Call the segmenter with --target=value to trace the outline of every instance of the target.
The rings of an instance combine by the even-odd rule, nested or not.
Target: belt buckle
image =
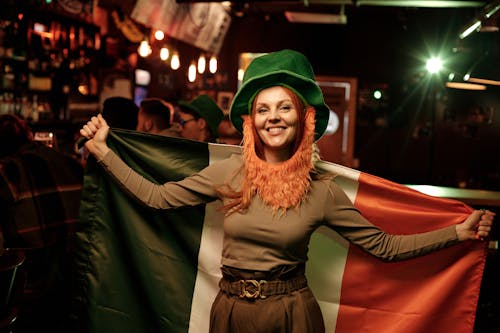
[[[262,294],[262,286],[268,283],[267,282],[266,280],[259,280],[261,281],[253,280],[240,280],[241,289],[241,293],[239,295],[240,298],[252,298],[254,299],[259,298],[263,299],[267,297],[266,296]],[[255,287],[254,291],[252,292],[248,290],[247,291],[247,286],[251,286]]]

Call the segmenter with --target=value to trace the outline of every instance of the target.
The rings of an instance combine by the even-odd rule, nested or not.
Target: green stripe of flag
[[[73,310],[80,332],[188,332],[191,302],[196,280],[198,253],[205,212],[205,205],[167,212],[148,209],[126,195],[94,161],[90,160],[85,177],[84,192],[80,214],[85,229],[78,234],[79,246],[75,272],[78,282],[75,288],[75,302]],[[148,178],[159,183],[180,179],[208,165],[208,146],[203,143],[148,135],[116,130],[117,134],[110,133],[109,144],[129,165]]]

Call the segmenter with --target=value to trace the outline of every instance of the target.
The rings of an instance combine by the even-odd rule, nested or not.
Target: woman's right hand
[[[102,160],[106,153],[110,150],[107,145],[106,141],[109,131],[109,127],[104,119],[101,114],[99,114],[91,118],[80,130],[80,134],[89,140],[85,144],[85,146],[89,152],[95,156],[97,160]]]

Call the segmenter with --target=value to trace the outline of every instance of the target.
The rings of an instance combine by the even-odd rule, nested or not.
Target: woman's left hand
[[[457,224],[456,228],[457,236],[460,241],[469,240],[483,240],[489,237],[493,223],[495,213],[488,210],[482,210],[476,210],[470,214],[468,218],[464,222]]]

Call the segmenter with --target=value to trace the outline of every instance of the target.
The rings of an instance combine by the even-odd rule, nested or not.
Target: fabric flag
[[[220,202],[166,211],[150,209],[128,196],[94,160],[90,159],[86,171],[80,216],[85,227],[78,235],[78,246],[75,268],[76,277],[73,316],[81,332],[184,332],[202,333],[208,331],[211,304],[218,290],[222,241],[222,216],[217,210]],[[328,332],[343,333],[401,333],[443,332],[458,333],[472,333],[481,282],[486,258],[486,243],[467,242],[414,259],[393,263],[384,263],[350,244],[329,228],[321,228],[312,237],[306,273],[309,283],[320,304]],[[339,175],[335,178],[364,216],[390,233],[405,234],[425,231],[461,222],[473,209],[458,201],[432,197],[393,182],[335,164],[321,161],[317,168]],[[160,183],[179,179],[198,171],[213,161],[241,152],[241,147],[204,143],[121,130],[112,130],[108,140],[110,147],[133,168],[150,180]]]

